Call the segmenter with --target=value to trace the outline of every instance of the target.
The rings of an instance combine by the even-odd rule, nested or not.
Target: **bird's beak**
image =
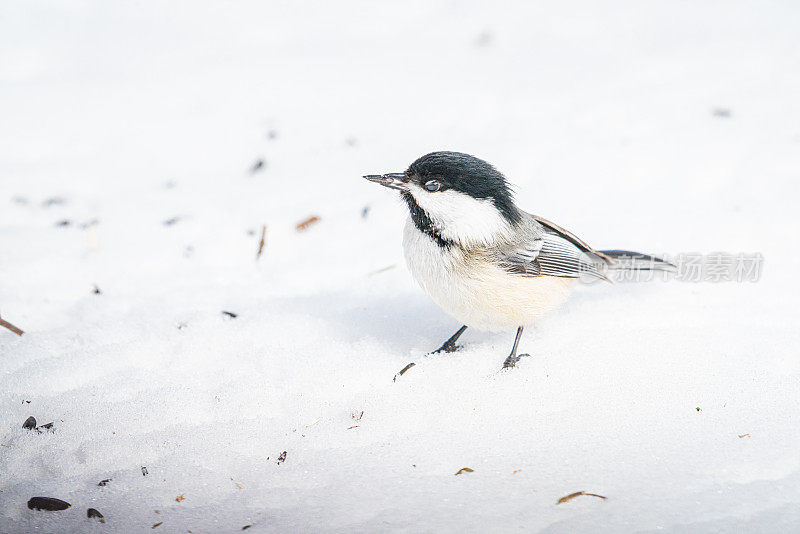
[[[403,173],[387,173],[389,174],[377,175],[367,175],[362,177],[367,180],[394,189],[402,191],[408,191],[408,185],[407,187],[408,177]]]

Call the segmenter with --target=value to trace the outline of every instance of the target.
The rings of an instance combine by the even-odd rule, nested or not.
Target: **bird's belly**
[[[447,313],[465,325],[482,330],[501,331],[527,325],[556,307],[564,301],[575,283],[575,279],[543,276],[531,277],[511,274],[488,262],[471,261],[458,251],[441,247],[428,237],[417,230],[411,222],[411,229],[407,225],[404,237],[404,248],[406,260],[412,275],[433,300]]]

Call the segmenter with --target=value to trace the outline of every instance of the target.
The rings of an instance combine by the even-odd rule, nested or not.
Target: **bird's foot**
[[[444,353],[452,353],[462,349],[463,347],[454,343],[449,342],[445,342],[440,348],[436,350],[425,355],[425,357]],[[417,365],[413,362],[410,363],[394,376],[393,381],[394,383],[401,376],[411,368]]]
[[[520,359],[524,357],[530,357],[530,354],[526,354],[514,355],[509,355],[506,359],[503,364],[503,369],[515,368]]]
[[[411,362],[395,375],[392,382],[396,382],[397,378],[401,376],[405,373],[410,369],[416,365],[414,362]]]
[[[430,353],[430,355],[444,353],[452,353],[458,351],[464,347],[461,345],[457,345],[456,343],[452,343],[448,341],[443,344],[440,348]]]

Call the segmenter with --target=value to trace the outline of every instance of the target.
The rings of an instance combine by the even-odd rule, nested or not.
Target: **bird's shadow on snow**
[[[346,342],[369,340],[385,345],[395,352],[428,352],[436,349],[462,325],[442,311],[424,295],[406,294],[373,296],[341,291],[283,298],[272,301],[272,305],[282,313],[292,313],[313,318],[335,330],[335,340]],[[623,294],[632,293],[636,288],[626,287],[622,289],[601,287],[578,290],[564,305],[528,327],[529,338],[541,328],[547,329],[551,321],[564,321],[568,323],[591,310],[601,307],[614,296],[614,289]],[[483,343],[502,334],[470,329],[462,340],[465,345],[473,345]],[[513,341],[513,329],[508,332]]]
[[[343,292],[337,292],[282,299],[273,302],[281,311],[306,315],[328,324],[337,332],[339,340],[350,342],[372,339],[390,346],[397,351],[421,350],[428,351],[437,348],[458,329],[461,325],[445,314],[423,296],[403,295],[374,297],[356,296]]]
[[[311,318],[320,324],[328,326],[332,332],[331,341],[351,343],[363,341],[371,341],[384,346],[392,352],[402,354],[413,352],[426,353],[436,349],[462,325],[448,316],[424,295],[410,292],[391,295],[371,295],[356,291],[336,291],[308,295],[279,298],[271,301],[271,308],[277,313],[288,313]],[[604,286],[584,288],[576,292],[563,306],[536,322],[527,329],[529,341],[531,335],[538,336],[539,328],[549,329],[551,321],[570,323],[598,308],[602,308],[614,295],[635,293],[637,289],[634,284],[617,284],[613,286]],[[470,329],[462,340],[464,346],[480,344],[503,335]],[[507,333],[509,346],[513,338],[513,329]],[[640,293],[646,291],[638,287]]]

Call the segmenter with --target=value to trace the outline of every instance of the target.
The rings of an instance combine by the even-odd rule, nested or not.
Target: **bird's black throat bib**
[[[424,234],[428,236],[436,242],[436,244],[442,248],[447,249],[455,245],[455,243],[443,237],[430,218],[424,210],[420,207],[411,194],[403,191],[402,196],[408,206],[412,220],[416,227]]]

